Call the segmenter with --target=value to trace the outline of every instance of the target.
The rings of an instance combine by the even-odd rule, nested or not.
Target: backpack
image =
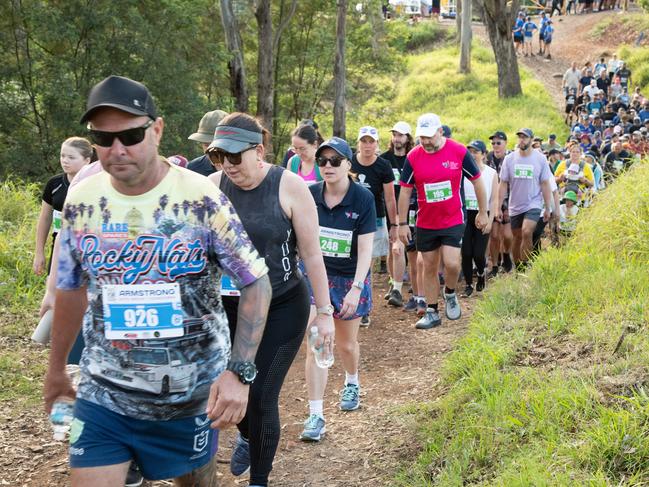
[[[579,185],[578,181],[567,180],[563,190],[564,192],[569,191],[574,191],[578,196],[581,200],[582,191]],[[580,159],[579,166],[579,172],[582,173],[585,165],[585,161]],[[565,173],[567,174],[569,163],[568,161],[565,161],[566,166],[565,169]]]
[[[290,158],[287,164],[288,170],[293,173],[298,174],[301,162],[300,157],[296,154]],[[314,165],[315,169],[316,181],[319,182],[323,180],[323,179],[320,173],[319,168],[317,164]]]

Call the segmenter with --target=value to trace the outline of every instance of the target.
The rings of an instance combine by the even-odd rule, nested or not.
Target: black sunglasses
[[[146,130],[154,123],[154,120],[150,120],[142,126],[117,132],[108,132],[90,129],[88,133],[91,140],[95,145],[102,147],[110,147],[113,145],[115,138],[118,138],[124,146],[132,146],[138,144],[144,140]]]
[[[326,158],[321,156],[317,158],[316,157],[316,162],[319,167],[325,167],[328,162],[329,162],[332,167],[340,167],[342,163],[345,159],[345,157],[339,156],[335,156],[330,158]]]
[[[240,152],[236,153],[232,153],[216,149],[207,152],[207,155],[213,165],[223,165],[226,158],[231,165],[240,165],[242,161],[240,156],[244,153],[257,147],[257,144],[249,147]]]

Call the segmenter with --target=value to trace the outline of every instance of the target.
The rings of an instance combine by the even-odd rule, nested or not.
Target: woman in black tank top
[[[231,201],[254,245],[266,261],[273,290],[273,296],[263,337],[256,356],[257,377],[250,387],[246,416],[238,426],[239,431],[231,462],[231,470],[234,475],[242,475],[250,466],[250,485],[266,486],[280,435],[278,400],[282,384],[304,337],[310,308],[308,289],[297,266],[297,249],[306,267],[314,292],[317,314],[314,324],[329,346],[333,347],[334,328],[326,273],[318,237],[318,218],[314,200],[302,179],[282,168],[264,162],[264,135],[268,134],[254,118],[246,114],[233,113],[222,120],[216,130],[214,140],[206,152],[213,164],[222,166],[223,170],[209,177]],[[235,290],[223,285],[222,297],[233,337],[237,324],[238,302]]]

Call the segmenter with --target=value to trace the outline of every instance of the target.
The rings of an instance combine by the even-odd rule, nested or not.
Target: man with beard
[[[478,214],[476,218],[476,227],[482,230],[487,226],[488,220],[486,191],[475,161],[465,146],[443,136],[441,121],[436,114],[428,113],[419,117],[415,134],[421,143],[408,154],[402,174],[398,208],[399,222],[399,237],[405,245],[412,238],[407,219],[412,188],[416,186],[419,210],[416,221],[416,247],[422,256],[424,269],[423,278],[423,289],[427,303],[426,313],[416,324],[417,329],[429,329],[441,324],[438,308],[439,285],[438,272],[440,261],[445,265],[445,312],[448,319],[457,320],[461,315],[461,310],[455,289],[459,277],[461,257],[460,250],[465,224],[462,199],[460,194],[463,176],[473,181],[478,202]]]
[[[391,130],[391,140],[387,151],[383,153],[380,157],[390,162],[395,179],[394,184],[395,195],[396,201],[398,201],[400,188],[399,183],[406,158],[407,153],[413,148],[414,142],[412,138],[410,125],[403,121],[398,121]],[[387,259],[388,270],[391,280],[391,287],[387,296],[388,304],[395,307],[401,307],[403,303],[402,290],[403,278],[405,270],[405,254],[403,245],[397,240],[393,245],[388,254]],[[391,222],[388,214],[388,224],[390,228],[399,222]]]
[[[532,145],[534,135],[531,129],[525,128],[517,131],[518,141],[518,149],[505,157],[500,172],[500,180],[499,197],[502,204],[509,190],[509,210],[513,239],[513,253],[514,261],[519,270],[524,269],[531,254],[533,246],[533,234],[543,210],[543,219],[546,223],[550,219],[551,197],[550,179],[552,175],[546,157],[539,151],[533,150]]]

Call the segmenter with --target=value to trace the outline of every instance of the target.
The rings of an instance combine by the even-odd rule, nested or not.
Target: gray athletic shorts
[[[524,219],[532,220],[538,222],[541,216],[542,210],[537,208],[533,208],[525,212],[511,217],[510,216],[512,230],[516,230],[522,228]]]
[[[385,217],[377,218],[377,228],[374,234],[373,245],[373,250],[372,257],[382,257],[388,255],[389,247],[389,236]]]

